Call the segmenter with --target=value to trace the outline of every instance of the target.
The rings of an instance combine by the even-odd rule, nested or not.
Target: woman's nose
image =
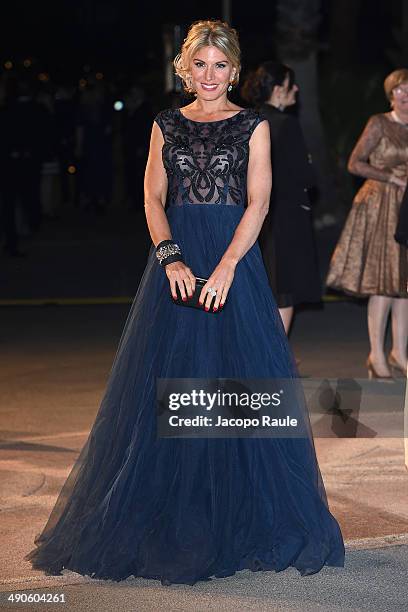
[[[207,66],[205,73],[205,77],[207,81],[211,81],[211,80],[213,76],[213,70],[212,66]]]

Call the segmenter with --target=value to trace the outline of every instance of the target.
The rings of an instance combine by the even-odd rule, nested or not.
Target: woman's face
[[[406,115],[408,114],[408,81],[402,83],[393,89],[392,94],[393,92],[392,103],[393,108],[398,114],[398,112],[402,113]]]
[[[196,92],[198,97],[207,100],[213,100],[217,99],[225,94],[230,83],[235,78],[236,70],[223,52],[213,46],[207,46],[200,49],[193,55],[190,68],[191,80],[191,86]]]
[[[290,87],[289,75],[287,75],[283,83],[279,88],[280,100],[280,104],[284,107],[293,106],[296,102],[296,94],[299,90],[298,85],[294,84]]]

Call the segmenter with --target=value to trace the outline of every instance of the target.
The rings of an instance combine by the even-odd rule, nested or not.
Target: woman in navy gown
[[[156,378],[296,378],[296,371],[279,314],[271,292],[256,240],[268,208],[271,183],[269,127],[254,110],[239,108],[228,100],[227,93],[239,80],[240,60],[237,32],[218,20],[194,23],[174,64],[188,91],[196,93],[196,100],[184,108],[160,112],[153,125],[145,182],[146,216],[153,243],[148,263],[123,332],[102,404],[85,446],[65,484],[42,534],[36,540],[37,547],[28,556],[34,567],[58,575],[64,568],[93,577],[120,580],[132,575],[159,579],[164,583],[194,583],[214,576],[223,577],[242,569],[279,571],[293,565],[303,575],[318,572],[324,565],[343,566],[344,546],[339,526],[329,510],[310,432],[304,438],[161,438],[156,435]],[[172,300],[177,287],[185,300],[195,291],[195,277],[209,278],[200,293],[201,309],[181,307]],[[210,306],[222,312],[208,312]]]

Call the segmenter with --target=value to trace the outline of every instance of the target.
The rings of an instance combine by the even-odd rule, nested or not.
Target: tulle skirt
[[[118,348],[103,401],[87,441],[62,490],[43,532],[36,538],[36,547],[28,556],[34,567],[55,575],[65,568],[92,577],[119,580],[132,576],[160,579],[163,584],[178,583],[193,584],[200,580],[230,575],[241,569],[281,571],[292,565],[303,575],[316,573],[325,565],[344,566],[344,547],[339,525],[329,511],[311,434],[302,438],[161,438],[157,436],[156,412],[156,378],[297,378],[294,363],[256,242],[238,265],[224,311],[214,314],[173,304],[169,292],[169,283],[152,250]],[[239,206],[190,204],[170,207],[167,212],[174,240],[181,246],[185,260],[196,276],[208,277],[225,251],[245,210]]]

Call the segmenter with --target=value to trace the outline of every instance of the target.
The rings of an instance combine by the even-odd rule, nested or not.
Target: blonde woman
[[[154,246],[121,340],[104,399],[87,443],[34,550],[29,556],[35,567],[56,574],[64,568],[96,577],[121,580],[131,575],[160,579],[163,584],[184,583],[230,575],[243,568],[279,571],[294,565],[302,575],[317,572],[325,565],[343,566],[344,548],[339,526],[329,511],[310,433],[301,438],[257,438],[231,437],[163,438],[156,435],[156,379],[287,378],[295,380],[296,375],[286,337],[269,285],[256,240],[269,206],[271,177],[268,124],[255,112],[235,106],[226,95],[239,80],[240,56],[237,32],[220,21],[201,21],[191,27],[175,66],[188,91],[195,93],[194,102],[180,109],[161,111],[154,122],[145,179],[145,204],[147,221]]]
[[[367,361],[369,377],[391,380],[392,374],[406,376],[407,370],[408,306],[408,248],[395,240],[398,218],[404,191],[407,185],[408,167],[408,69],[398,69],[386,77],[384,84],[385,94],[392,107],[390,112],[374,115],[369,120],[351,155],[348,166],[350,172],[366,179],[356,196],[341,236],[333,255],[326,285],[360,297],[368,296],[368,324],[370,351]],[[384,351],[385,332],[390,314],[392,326],[392,348],[387,360]]]

